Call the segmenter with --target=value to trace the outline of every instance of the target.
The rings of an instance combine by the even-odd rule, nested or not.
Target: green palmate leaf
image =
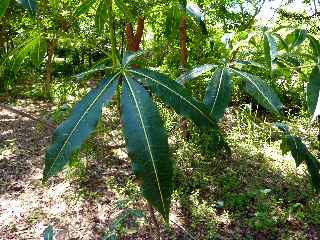
[[[295,29],[295,30],[286,36],[285,41],[289,47],[289,51],[290,50],[298,46],[303,43],[307,36],[307,30],[303,29]]]
[[[104,26],[106,22],[108,14],[107,11],[108,11],[107,4],[105,0],[101,0],[101,1],[97,9],[95,20],[95,24],[98,32],[102,32],[104,28]]]
[[[274,70],[276,66],[277,48],[277,44],[271,33],[265,32],[264,35],[264,50],[266,58],[271,70]]]
[[[231,77],[230,73],[228,69],[223,67],[219,67],[214,73],[208,85],[207,91],[204,100],[204,104],[208,107],[209,111],[209,113],[212,117],[218,121],[219,119],[223,117],[225,110],[229,103],[231,99],[231,80],[230,82]]]
[[[137,77],[141,82],[147,86],[168,105],[172,107],[176,112],[190,119],[196,123],[200,127],[204,128],[213,127],[217,127],[216,122],[210,115],[205,105],[195,100],[181,85],[162,74],[151,70],[145,69],[129,69],[129,71]]]
[[[45,39],[40,36],[34,40],[34,44],[32,49],[30,53],[32,62],[36,66],[40,65],[43,60],[47,50],[47,43],[46,39]]]
[[[98,1],[96,0],[87,0],[85,1],[77,8],[75,12],[75,16],[80,16],[80,15],[85,13],[89,11],[88,10]]]
[[[3,17],[5,13],[7,8],[8,8],[9,4],[10,4],[11,0],[1,0],[0,5],[0,18],[2,15]]]
[[[194,68],[189,71],[188,71],[177,78],[176,81],[177,82],[183,85],[184,84],[189,81],[194,79],[216,67],[218,66],[216,65],[209,64],[205,64]]]
[[[69,117],[63,122],[62,122],[54,132],[51,146],[48,148],[45,159],[45,166],[43,180],[45,181],[50,177],[56,174],[63,169],[63,168],[70,160],[71,156],[74,151],[79,149],[81,145],[95,128],[101,114],[101,110],[105,103],[111,99],[118,83],[118,74],[110,78],[101,81],[96,88],[92,90],[79,102],[75,105]]]
[[[37,1],[35,0],[15,0],[26,9],[32,13],[33,14],[37,13],[36,12],[37,6]]]
[[[128,148],[128,153],[133,162],[133,171],[141,182],[142,190],[145,197],[162,215],[168,223],[169,217],[169,213],[172,189],[173,166],[169,156],[168,140],[159,113],[154,105],[145,89],[137,83],[129,76],[125,74],[125,80],[121,95],[121,113],[124,132]]]
[[[188,2],[186,6],[186,10],[187,14],[194,18],[196,18],[195,19],[199,25],[203,34],[207,34],[208,33],[206,27],[204,20],[204,15],[202,11],[197,4]]]
[[[279,112],[282,108],[282,104],[279,98],[276,94],[260,77],[244,72],[232,69],[229,69],[241,78],[245,80],[245,83],[244,90],[251,96],[261,105],[271,112],[277,115],[281,113]]]
[[[53,227],[51,226],[49,226],[44,230],[43,235],[43,239],[46,240],[53,240],[54,235],[53,231]]]
[[[288,134],[283,137],[281,147],[282,148],[284,153],[290,151],[292,155],[295,160],[297,167],[302,163],[305,162],[307,166],[309,174],[310,174],[312,182],[312,184],[318,192],[320,189],[320,164],[318,160],[310,153],[305,145],[301,140],[300,138],[289,134]]]
[[[310,75],[310,79],[307,86],[307,100],[308,110],[309,112],[312,116],[312,121],[315,120],[318,115],[320,115],[319,102],[320,81],[320,66],[315,66]]]
[[[320,43],[316,38],[309,34],[307,36],[310,42],[311,47],[312,47],[315,59],[318,64],[320,64]]]

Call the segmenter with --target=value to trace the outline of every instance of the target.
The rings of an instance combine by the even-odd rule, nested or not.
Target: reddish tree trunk
[[[187,63],[188,53],[188,51],[186,45],[186,20],[185,16],[181,16],[180,18],[179,27],[179,36],[180,54],[180,63],[182,67],[185,67]]]
[[[135,52],[139,50],[140,49],[140,45],[143,34],[144,28],[144,18],[140,16],[139,16],[137,20],[137,25],[136,34],[134,34],[133,28],[131,23],[127,23],[126,26],[126,31],[128,46],[128,50],[131,51]]]

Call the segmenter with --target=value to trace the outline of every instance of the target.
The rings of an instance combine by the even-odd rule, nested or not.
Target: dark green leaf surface
[[[5,15],[6,10],[8,7],[11,1],[12,0],[1,0],[0,5],[0,17]]]
[[[245,83],[244,90],[251,96],[261,105],[271,112],[277,115],[281,113],[279,112],[283,106],[279,98],[276,94],[260,77],[244,72],[232,69],[230,70],[233,72],[241,78],[245,80]]]
[[[217,121],[223,117],[225,110],[229,103],[231,99],[231,80],[230,82],[231,77],[230,73],[228,69],[223,67],[219,67],[213,74],[211,79],[208,85],[206,93],[204,100],[203,100],[205,105],[207,106],[209,110],[209,114]]]
[[[287,35],[287,38],[286,36],[285,41],[289,47],[289,51],[290,50],[298,46],[303,43],[307,36],[307,30],[303,29],[295,29],[294,31]]]
[[[272,125],[280,130],[284,133],[289,133],[289,130],[288,125],[284,123],[279,123],[279,122]]]
[[[53,228],[51,225],[49,226],[44,230],[43,235],[43,239],[46,240],[53,240],[54,233],[53,232]]]
[[[274,70],[276,66],[277,48],[277,44],[271,33],[265,32],[264,35],[264,50],[266,58],[271,70]]]
[[[102,32],[104,28],[104,26],[107,20],[108,13],[107,4],[105,0],[101,0],[96,13],[95,20],[95,24],[98,32]]]
[[[129,71],[135,75],[143,84],[147,86],[168,105],[172,107],[176,112],[190,119],[196,123],[200,127],[204,128],[213,127],[217,127],[216,122],[209,114],[208,110],[204,104],[199,102],[192,97],[181,85],[162,74],[151,70],[145,69],[129,69]]]
[[[179,76],[175,81],[183,85],[187,82],[194,79],[216,67],[218,66],[216,65],[209,64],[205,64],[200,66],[195,67],[189,71]]]
[[[101,110],[105,103],[111,99],[118,83],[118,74],[110,78],[101,81],[96,88],[92,90],[75,105],[69,117],[65,121],[60,124],[53,134],[52,144],[50,146],[47,151],[45,159],[45,166],[43,180],[45,181],[50,177],[56,174],[63,169],[63,168],[70,160],[71,156],[74,151],[79,149],[81,145],[95,128],[101,114]]]
[[[168,140],[159,113],[154,105],[145,89],[140,85],[134,81],[129,76],[125,75],[125,80],[121,95],[121,115],[124,132],[128,148],[128,153],[133,162],[133,171],[141,182],[142,190],[145,197],[162,215],[166,221],[168,221],[172,190],[173,167],[172,162],[169,158]]]
[[[310,78],[307,87],[307,100],[308,110],[312,117],[312,121],[315,120],[318,115],[320,115],[320,110],[319,101],[320,81],[320,66],[315,66],[310,75]]]
[[[320,64],[320,43],[316,38],[309,34],[306,36],[309,38],[310,44],[313,50],[314,56],[317,63]]]
[[[88,10],[98,1],[96,0],[87,0],[85,1],[77,8],[75,12],[75,16],[79,16],[84,13],[88,12]]]
[[[305,162],[307,166],[309,174],[310,174],[312,182],[312,184],[318,192],[320,189],[320,173],[319,175],[320,168],[320,164],[318,160],[310,153],[305,145],[301,140],[300,138],[289,134],[288,134],[283,137],[282,144],[282,148],[285,153],[284,149],[285,150],[290,151],[292,155],[295,160],[297,167],[302,163]]]
[[[15,0],[26,9],[32,13],[33,14],[35,14],[37,9],[37,1],[35,0]]]
[[[303,161],[304,161],[309,152],[305,145],[302,142],[300,138],[289,134],[287,135],[285,135],[282,141],[282,142],[287,148],[291,152],[292,156],[295,160],[297,168]]]

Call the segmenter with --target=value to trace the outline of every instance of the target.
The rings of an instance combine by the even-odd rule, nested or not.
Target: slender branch
[[[28,113],[24,112],[20,110],[15,109],[11,107],[0,103],[0,108],[4,109],[11,112],[28,118],[42,123],[44,125],[50,129],[55,129],[56,127],[55,125],[43,119],[41,119]]]
[[[115,67],[116,66],[118,62],[117,53],[116,40],[115,27],[114,14],[112,6],[112,0],[106,0],[107,5],[108,9],[108,18],[110,29],[111,47],[112,53],[112,57],[113,67]]]

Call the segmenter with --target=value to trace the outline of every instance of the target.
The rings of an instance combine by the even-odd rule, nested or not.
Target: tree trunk
[[[188,52],[186,45],[186,18],[185,16],[181,16],[180,18],[179,27],[179,36],[180,54],[180,63],[182,68],[185,68],[187,64]]]
[[[180,55],[180,63],[182,71],[186,68],[188,55],[188,51],[186,45],[187,40],[186,33],[186,18],[184,15],[180,17],[179,28],[179,35]],[[183,134],[184,139],[189,139],[189,134],[187,130],[188,126],[188,122],[184,118],[180,121],[182,121],[181,126],[182,136]]]
[[[144,19],[142,16],[138,16],[137,21],[137,25],[136,34],[134,34],[132,25],[131,23],[127,23],[126,26],[126,33],[127,37],[128,47],[127,49],[130,51],[136,52],[137,51],[140,49],[140,44],[142,39],[144,28]]]
[[[50,99],[51,95],[50,97],[51,83],[52,79],[53,63],[53,59],[55,44],[54,40],[48,40],[47,43],[47,53],[48,59],[46,69],[44,86],[43,87],[44,96],[46,99]]]

